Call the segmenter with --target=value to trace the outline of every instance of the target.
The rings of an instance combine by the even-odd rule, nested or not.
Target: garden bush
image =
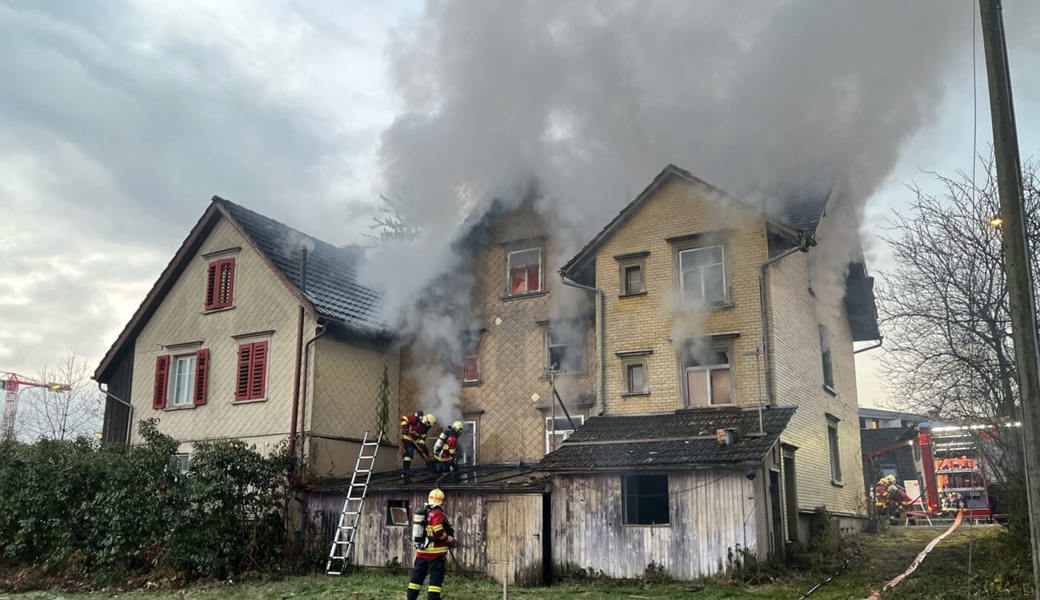
[[[239,440],[196,444],[188,470],[184,471],[173,458],[178,444],[158,431],[153,420],[140,423],[141,445],[101,447],[93,440],[59,441],[42,440],[31,445],[8,441],[0,445],[0,560],[8,567],[29,567],[57,575],[82,576],[100,580],[146,574],[162,569],[186,577],[227,578],[249,570],[273,570],[279,566],[285,547],[285,510],[289,491],[288,476],[290,462],[284,452],[265,457]]]

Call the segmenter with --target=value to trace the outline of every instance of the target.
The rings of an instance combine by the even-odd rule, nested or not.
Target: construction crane
[[[5,441],[14,439],[14,430],[18,404],[18,399],[21,389],[27,387],[43,388],[53,392],[71,391],[71,386],[67,384],[53,383],[45,383],[32,380],[13,372],[0,371],[0,383],[5,391],[5,402],[3,412],[2,424],[0,424],[0,440]]]

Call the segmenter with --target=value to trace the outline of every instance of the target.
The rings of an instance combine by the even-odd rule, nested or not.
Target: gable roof
[[[390,328],[378,320],[377,312],[380,294],[357,283],[356,268],[360,258],[359,251],[334,246],[225,199],[214,196],[210,205],[193,227],[95,370],[93,378],[102,382],[122,348],[136,337],[201,247],[208,235],[221,218],[226,218],[240,233],[310,313],[332,321],[359,335],[370,338],[390,338]],[[304,282],[301,250],[308,247],[306,282]]]
[[[818,199],[804,204],[788,201],[778,215],[764,214],[761,207],[735,197],[695,176],[685,169],[669,164],[627,205],[569,261],[562,267],[561,272],[571,275],[593,259],[595,251],[604,243],[660,188],[669,181],[676,178],[714,194],[719,195],[733,203],[757,214],[761,214],[764,220],[781,232],[796,238],[801,233],[813,235],[823,214],[826,198]]]
[[[687,409],[668,414],[629,416],[605,416],[592,418],[567,438],[559,449],[547,455],[538,466],[545,471],[570,471],[623,470],[635,468],[693,468],[711,466],[745,466],[760,462],[777,441],[795,411],[796,407],[770,407],[761,409],[765,434],[759,434],[759,410],[733,407]],[[720,444],[716,438],[716,429],[735,429],[737,440],[730,445]]]

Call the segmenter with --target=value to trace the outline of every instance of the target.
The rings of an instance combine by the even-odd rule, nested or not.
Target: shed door
[[[512,560],[518,549],[513,547],[509,527],[509,507],[507,502],[501,501],[489,501],[487,505],[487,563],[488,575],[494,580],[500,582],[509,577],[511,584],[513,567]]]

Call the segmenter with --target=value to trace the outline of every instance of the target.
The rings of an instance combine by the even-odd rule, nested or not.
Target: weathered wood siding
[[[590,569],[610,577],[633,578],[640,577],[651,562],[661,566],[674,578],[686,580],[718,572],[726,567],[728,553],[744,546],[760,555],[759,530],[767,513],[766,500],[759,491],[758,480],[751,482],[741,472],[706,470],[669,473],[669,526],[623,525],[622,476],[617,474],[591,475],[559,475],[554,477],[552,499],[552,547],[554,567],[560,570],[577,568]]]
[[[510,583],[525,585],[541,584],[543,571],[543,494],[488,493],[448,491],[445,508],[460,544],[455,553],[466,570],[487,575],[499,582],[508,577]],[[425,503],[427,491],[417,492],[370,492],[366,499],[357,538],[357,546],[351,562],[366,567],[410,566],[415,556],[409,527],[387,525],[387,501],[408,501],[409,513]],[[315,494],[308,499],[313,523],[320,529],[324,521],[325,536],[332,536],[342,505],[343,496],[338,494]]]
[[[101,439],[103,444],[122,444],[128,442],[128,421],[131,417],[130,408],[123,403],[129,402],[132,395],[133,363],[134,355],[132,345],[128,345],[116,357],[106,376],[102,381],[107,384],[107,390],[122,401],[117,401],[111,396],[106,396]]]

